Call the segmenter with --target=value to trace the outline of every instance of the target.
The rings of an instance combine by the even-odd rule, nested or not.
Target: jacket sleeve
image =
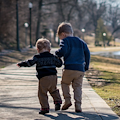
[[[90,58],[90,52],[87,46],[87,44],[85,44],[85,48],[84,52],[85,56],[85,70],[86,72],[89,68]]]
[[[67,44],[65,40],[61,40],[60,46],[60,50],[59,48],[55,53],[57,56],[61,58],[62,57],[66,54],[67,50]]]
[[[56,56],[55,55],[55,59],[56,67],[61,67],[63,63],[61,59]]]
[[[34,55],[33,59],[29,59],[29,60],[18,63],[19,66],[22,67],[30,67],[36,63],[37,59]]]

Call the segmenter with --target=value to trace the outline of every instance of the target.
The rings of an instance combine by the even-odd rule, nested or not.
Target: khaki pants
[[[50,95],[53,97],[54,103],[61,103],[62,101],[60,96],[59,91],[56,86],[57,86],[57,76],[55,75],[49,75],[51,76],[46,76],[42,78],[39,80],[38,89],[38,95],[39,101],[41,105],[41,106],[44,110],[44,108],[49,108],[48,97],[47,93],[49,90]]]
[[[71,97],[69,87],[69,86],[72,82],[73,93],[74,92],[75,105],[75,109],[79,109],[77,110],[81,109],[82,99],[82,83],[84,75],[84,72],[72,70],[68,70],[64,69],[63,72],[61,84],[62,88],[63,94],[65,101],[66,104],[71,102]]]

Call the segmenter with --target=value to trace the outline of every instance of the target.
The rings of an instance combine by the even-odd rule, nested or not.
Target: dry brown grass
[[[84,39],[86,41],[89,46],[94,46],[94,44],[95,38],[92,36],[85,36]]]
[[[32,56],[37,53],[35,49],[30,49],[30,48],[26,50],[21,52],[17,51],[14,51],[7,54],[3,55],[0,56],[0,68],[3,68],[11,64],[16,63],[19,61],[25,60],[26,59]]]
[[[106,70],[110,72],[114,72],[112,71],[116,72],[116,71],[120,72],[120,60],[118,59],[110,58],[99,56],[92,56],[91,59],[91,65],[98,69],[101,69]]]
[[[91,52],[106,51],[105,52],[120,51],[120,47],[112,47],[114,46],[106,47],[98,47],[92,46],[92,47],[88,45],[89,48]]]

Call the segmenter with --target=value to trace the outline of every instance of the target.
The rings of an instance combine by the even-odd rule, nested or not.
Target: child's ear
[[[37,47],[38,54],[40,52],[38,48]]]
[[[65,34],[66,33],[62,32],[62,36],[65,36]]]

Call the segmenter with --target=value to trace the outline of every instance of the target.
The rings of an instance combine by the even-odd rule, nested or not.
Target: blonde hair
[[[62,22],[58,27],[57,32],[58,37],[62,32],[70,34],[74,34],[73,33],[72,25],[71,24],[66,22]]]
[[[50,41],[44,38],[41,38],[37,40],[36,44],[37,50],[38,48],[40,52],[43,48],[44,49],[50,50],[51,46],[51,45]]]

